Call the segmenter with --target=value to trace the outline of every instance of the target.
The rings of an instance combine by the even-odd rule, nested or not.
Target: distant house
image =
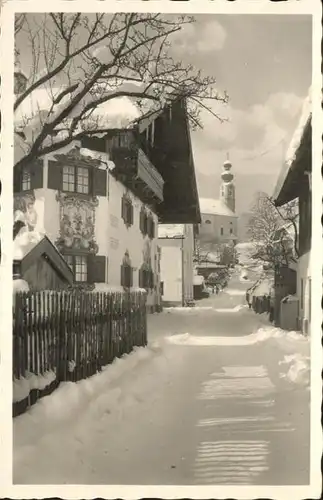
[[[221,276],[225,274],[227,269],[227,265],[218,264],[214,262],[203,262],[201,263],[196,265],[196,269],[199,275],[203,276],[205,279],[207,281],[211,275],[216,276]]]
[[[312,218],[311,185],[312,159],[311,151],[312,143],[311,112],[311,100],[309,96],[304,103],[302,115],[297,129],[291,142],[286,161],[279,177],[274,194],[274,198],[276,206],[282,206],[293,200],[298,199],[299,211],[298,257],[297,264],[297,279],[296,290],[299,301],[299,307],[298,320],[299,328],[305,333],[309,332],[311,320],[311,224]]]
[[[161,250],[161,259],[160,263],[161,269],[162,300],[164,305],[186,305],[193,300],[193,280],[194,268],[193,264],[194,242],[194,229],[192,224],[160,224],[158,228],[158,243]]]
[[[185,100],[181,99],[168,105],[159,113],[133,121],[133,115],[128,124],[110,115],[111,130],[103,136],[84,136],[63,149],[36,160],[22,169],[14,167],[14,208],[28,214],[32,221],[31,226],[44,233],[53,242],[68,263],[73,273],[76,284],[92,288],[101,284],[122,290],[133,290],[139,287],[147,291],[147,306],[150,311],[159,310],[161,300],[157,227],[158,221],[169,223],[200,223],[200,216]]]

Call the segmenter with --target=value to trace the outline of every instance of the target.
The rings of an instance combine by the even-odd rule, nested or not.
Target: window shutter
[[[154,221],[151,215],[148,218],[148,226],[147,230],[149,238],[152,239],[154,238],[155,231],[155,227]]]
[[[127,287],[129,286],[128,283],[129,278],[128,275],[128,268],[129,266],[125,264],[122,265],[121,274],[121,284],[123,287]]]
[[[13,189],[14,193],[16,193],[20,192],[22,188],[21,183],[21,172],[19,168],[14,168],[13,181]]]
[[[108,284],[109,280],[109,259],[110,258],[106,257],[106,281]]]
[[[150,231],[150,217],[151,216],[147,215],[146,220],[146,233],[149,237]]]
[[[105,282],[106,257],[105,256],[91,255],[88,258],[88,281],[91,283],[101,283]]]
[[[93,171],[93,195],[98,196],[106,196],[107,194],[107,171],[102,169],[94,168]]]
[[[143,270],[141,267],[139,270],[139,286],[140,288],[144,288],[143,279]]]
[[[125,267],[122,263],[120,270],[121,271],[120,282],[121,286],[125,286]]]
[[[43,161],[41,160],[36,160],[31,166],[31,189],[34,189],[43,188]]]
[[[144,224],[145,236],[148,232],[148,220],[149,222],[148,216],[149,215],[145,214]]]
[[[152,238],[153,228],[153,220],[151,216],[149,218],[149,237]]]
[[[62,166],[58,163],[54,161],[49,160],[48,163],[48,188],[50,189],[57,190],[61,190],[62,188]]]
[[[128,264],[126,267],[126,286],[129,287],[131,286],[131,268]]]
[[[121,202],[121,214],[122,218],[126,223],[126,201],[123,195]]]
[[[141,233],[143,233],[143,212],[141,209],[140,214],[139,224]]]
[[[153,272],[151,269],[149,272],[149,288],[152,289],[153,289],[154,285],[154,277]]]
[[[151,216],[151,239],[154,239],[155,235],[155,224],[153,219]]]
[[[131,218],[131,208],[130,204],[128,200],[126,200],[126,220],[127,224],[130,224]]]
[[[130,265],[129,267],[129,287],[132,287],[133,285],[133,269]]]
[[[133,206],[131,202],[129,202],[130,210],[130,221],[129,221],[132,226],[134,219],[134,213]]]

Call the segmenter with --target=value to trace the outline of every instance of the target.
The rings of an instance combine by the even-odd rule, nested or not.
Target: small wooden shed
[[[33,237],[28,238],[25,232],[24,237],[24,245],[19,245],[19,234],[14,241],[14,245],[18,251],[14,252],[13,269],[13,279],[23,279],[28,283],[30,290],[58,290],[66,288],[73,283],[74,279],[73,272],[61,254],[46,235]]]

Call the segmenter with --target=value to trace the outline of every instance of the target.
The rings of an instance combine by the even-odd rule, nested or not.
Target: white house
[[[132,115],[129,125],[117,120],[114,128],[102,137],[85,136],[63,149],[24,165],[21,161],[21,141],[17,138],[16,143],[20,148],[14,171],[14,209],[25,213],[31,229],[43,232],[56,246],[73,270],[75,282],[84,287],[100,287],[104,284],[121,289],[145,288],[147,292],[147,304],[150,311],[160,310],[160,255],[158,247],[157,228],[158,220],[171,223],[200,223],[194,166],[191,156],[186,106],[183,100],[177,100],[150,117],[133,121]],[[178,182],[182,180],[185,187],[182,193],[177,193]],[[113,117],[109,117],[112,124]]]
[[[194,267],[193,263],[194,245],[194,230],[192,224],[160,224],[158,227],[158,243],[161,250],[161,257],[160,264],[161,270],[162,300],[164,305],[188,305],[193,299],[193,283]]]
[[[101,160],[94,158],[79,144],[73,143],[64,151],[47,156],[41,161],[36,162],[15,180],[15,209],[28,213],[31,226],[37,230],[45,233],[50,240],[55,243],[73,270],[76,283],[85,284],[107,283],[113,287],[127,288],[136,287],[146,288],[148,293],[147,305],[154,309],[160,304],[159,291],[159,269],[156,231],[158,219],[154,209],[145,203],[121,182],[117,180],[113,173],[114,165],[108,158],[107,154],[101,153]],[[162,188],[163,181],[160,175],[159,180]],[[143,278],[143,270],[147,271]]]

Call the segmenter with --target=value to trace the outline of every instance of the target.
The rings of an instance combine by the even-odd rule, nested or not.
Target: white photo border
[[[321,378],[322,364],[321,329],[322,319],[321,303],[322,291],[322,267],[323,245],[321,220],[322,212],[322,118],[321,95],[322,80],[321,67],[322,11],[321,2],[317,0],[290,0],[282,2],[273,2],[269,0],[243,0],[234,3],[223,0],[191,0],[187,2],[174,2],[167,0],[138,1],[134,0],[79,0],[66,1],[9,0],[1,6],[1,47],[2,51],[1,86],[1,108],[2,116],[0,178],[3,186],[0,200],[1,256],[0,278],[0,454],[2,458],[0,472],[0,496],[20,499],[57,497],[74,499],[107,498],[197,498],[261,498],[290,499],[321,498],[321,483],[322,429],[321,424],[322,382]],[[179,13],[242,14],[292,14],[297,15],[308,14],[313,16],[312,115],[313,168],[312,179],[313,186],[312,199],[313,206],[312,237],[312,314],[313,322],[311,344],[311,463],[310,486],[166,486],[162,485],[146,486],[44,485],[12,485],[12,292],[12,272],[13,182],[12,178],[13,152],[13,86],[14,46],[13,23],[15,12],[50,12],[54,11],[85,12],[125,12],[130,11]]]

